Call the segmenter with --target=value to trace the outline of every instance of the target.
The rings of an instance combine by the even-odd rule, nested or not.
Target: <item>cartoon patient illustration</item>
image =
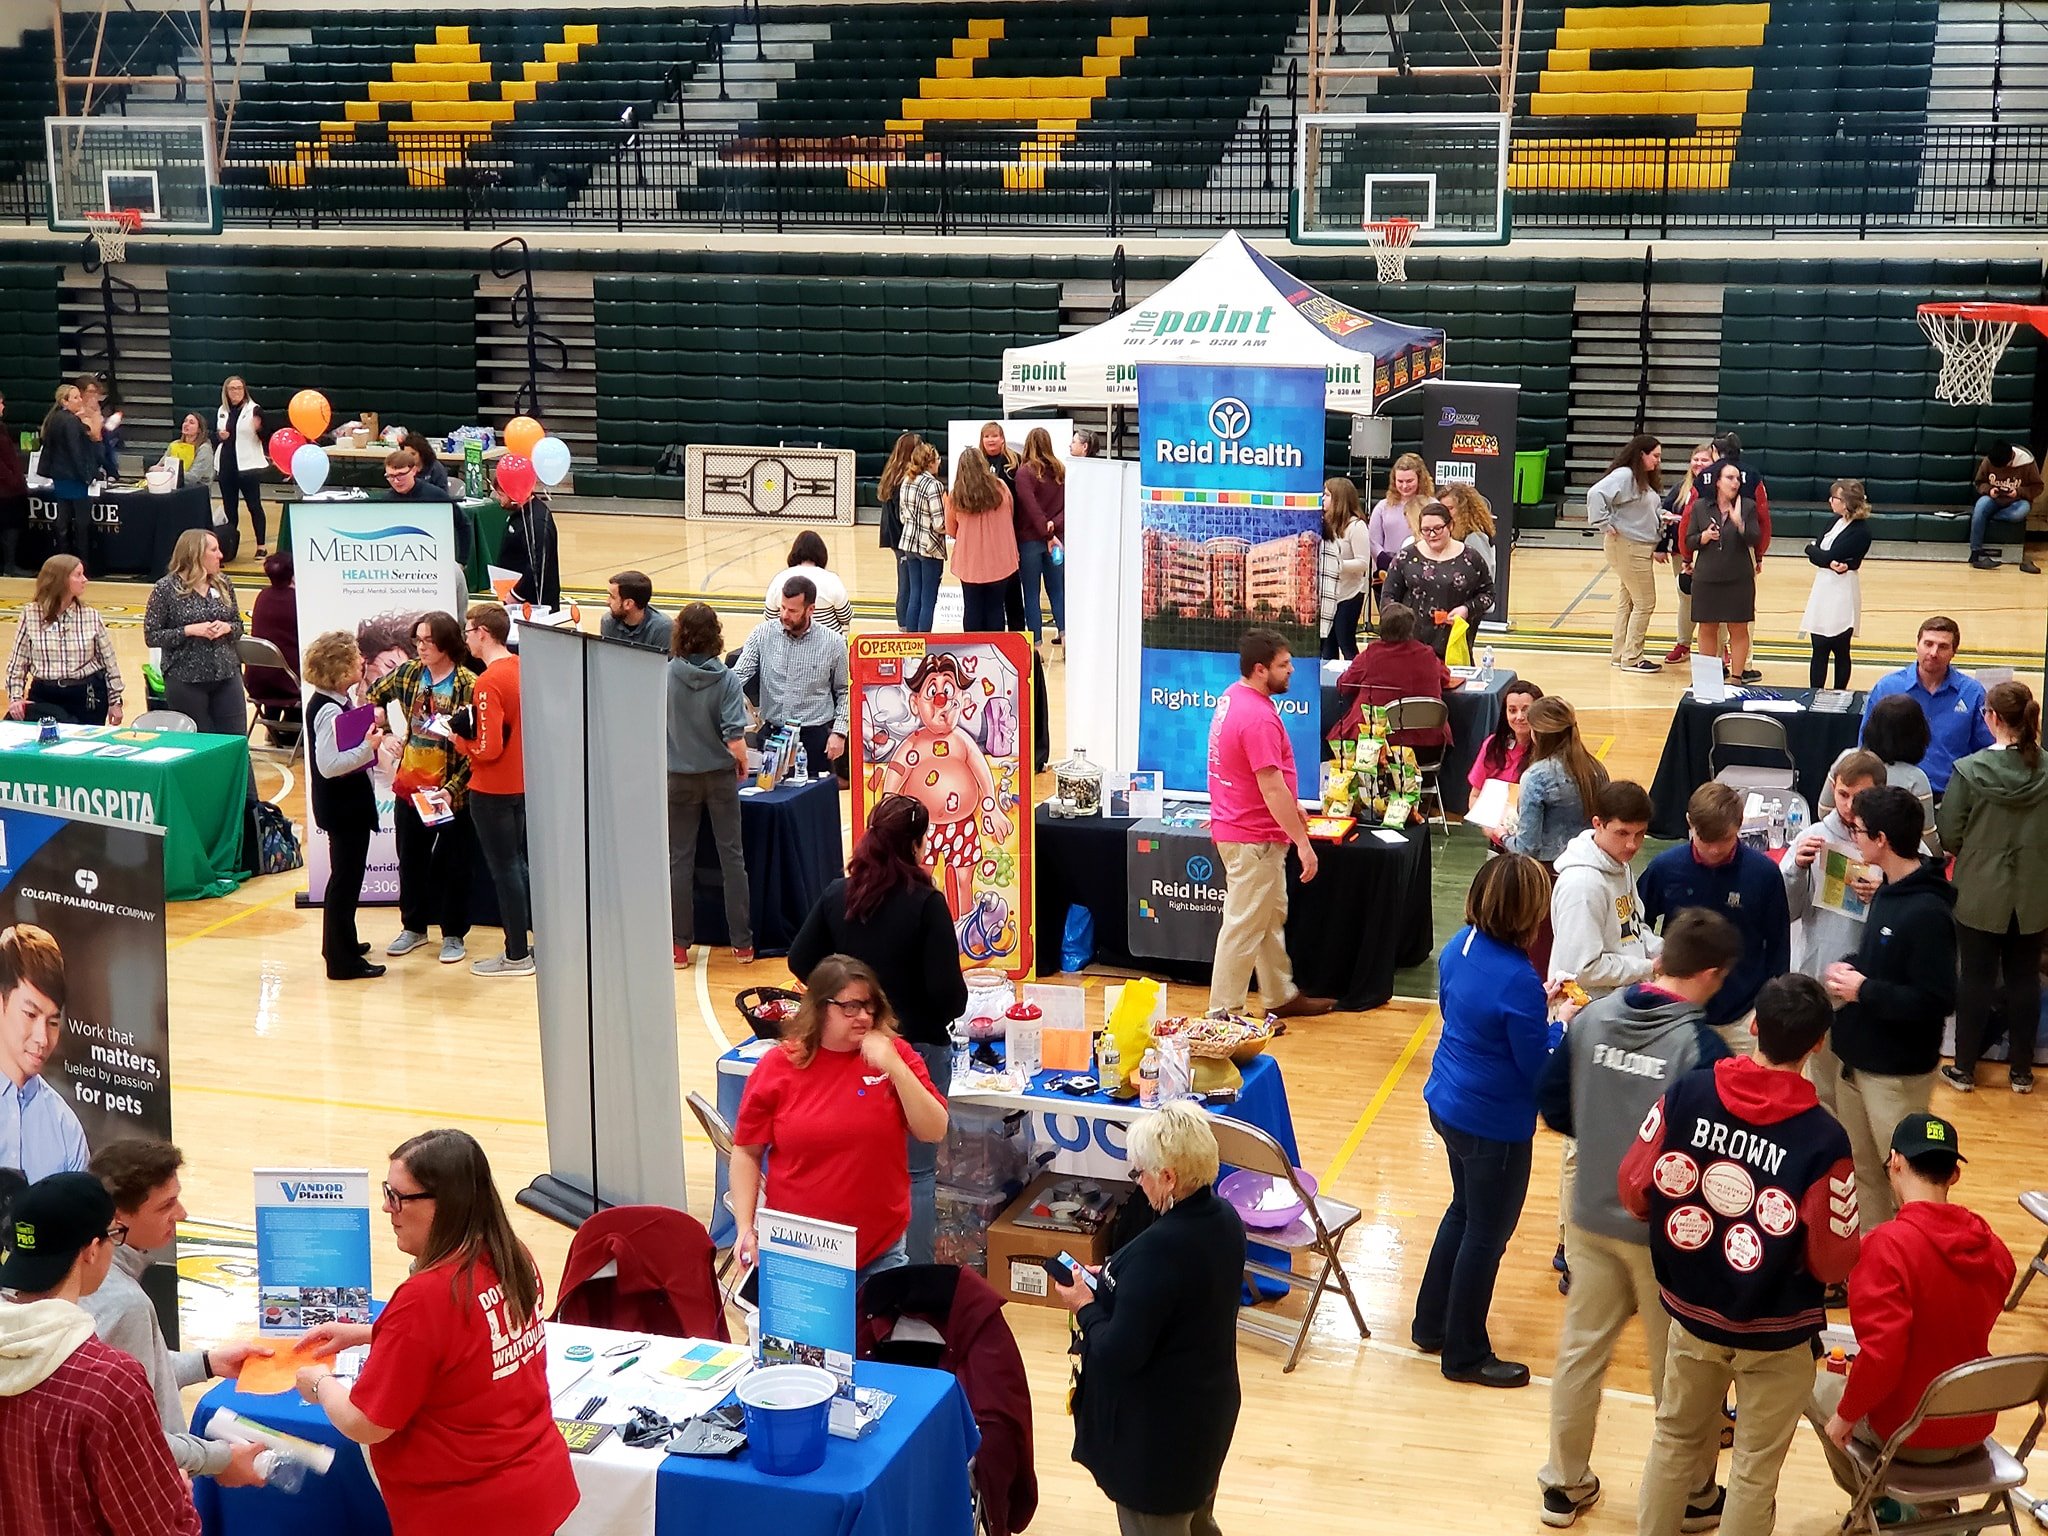
[[[999,843],[1011,834],[1012,821],[1002,808],[983,748],[960,726],[969,685],[957,657],[947,653],[928,653],[906,683],[911,711],[919,724],[899,745],[884,769],[883,793],[911,794],[925,804],[931,820],[925,855],[935,870],[944,862],[941,886],[956,922],[973,908],[973,878],[984,834]]]

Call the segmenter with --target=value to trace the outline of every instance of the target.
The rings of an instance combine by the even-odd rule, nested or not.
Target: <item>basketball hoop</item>
[[[1385,283],[1397,283],[1406,281],[1405,257],[1414,240],[1418,227],[1414,221],[1399,216],[1382,221],[1368,221],[1363,226],[1365,242],[1373,251],[1376,259],[1378,281]]]
[[[1930,342],[1942,355],[1942,364],[1934,391],[1936,400],[1956,405],[1978,405],[1991,403],[1996,368],[2020,324],[2029,324],[2048,334],[2048,307],[2003,303],[1931,303],[1918,306],[1918,323]]]
[[[125,248],[128,236],[140,230],[143,221],[141,213],[134,209],[86,212],[83,217],[103,265],[125,260]]]

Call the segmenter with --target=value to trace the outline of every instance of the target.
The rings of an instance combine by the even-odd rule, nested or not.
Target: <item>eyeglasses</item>
[[[1843,825],[1846,832],[1853,836],[1868,835],[1866,826],[1859,821],[1851,819],[1844,819]]]
[[[432,1199],[431,1194],[425,1192],[406,1194],[399,1193],[387,1182],[383,1182],[382,1187],[384,1207],[387,1211],[401,1210],[408,1203]]]
[[[876,1003],[870,998],[834,998],[829,1000],[832,1006],[847,1014],[855,1016],[872,1016],[876,1010]]]
[[[114,1245],[118,1246],[124,1243],[130,1229],[127,1224],[117,1222],[104,1234],[105,1240]]]

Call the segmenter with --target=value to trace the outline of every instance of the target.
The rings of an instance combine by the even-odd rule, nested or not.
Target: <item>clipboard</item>
[[[341,711],[334,722],[336,750],[344,753],[353,751],[362,745],[379,713],[376,705],[367,704]]]

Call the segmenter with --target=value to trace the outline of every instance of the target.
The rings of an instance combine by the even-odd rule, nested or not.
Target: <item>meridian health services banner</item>
[[[1319,569],[1325,421],[1325,374],[1322,368],[1141,364],[1137,370],[1141,446],[1141,675],[1137,767],[1162,772],[1164,789],[1206,793],[1208,740],[1215,704],[1238,678],[1237,649],[1242,632],[1257,625],[1285,636],[1297,663],[1295,686],[1275,701],[1293,743],[1301,789],[1315,793],[1319,756]]]
[[[299,666],[303,677],[304,651],[320,633],[340,629],[355,635],[364,658],[366,685],[417,656],[413,635],[421,614],[438,610],[460,617],[462,572],[455,559],[452,507],[442,502],[310,501],[291,506],[300,647]],[[391,771],[403,741],[391,736],[378,763],[371,768],[381,824],[371,844],[362,895],[364,904],[395,904],[398,894]],[[309,906],[322,903],[330,868],[325,837],[312,837],[305,848]],[[318,830],[308,797],[307,824]],[[315,772],[309,740],[306,772]]]

